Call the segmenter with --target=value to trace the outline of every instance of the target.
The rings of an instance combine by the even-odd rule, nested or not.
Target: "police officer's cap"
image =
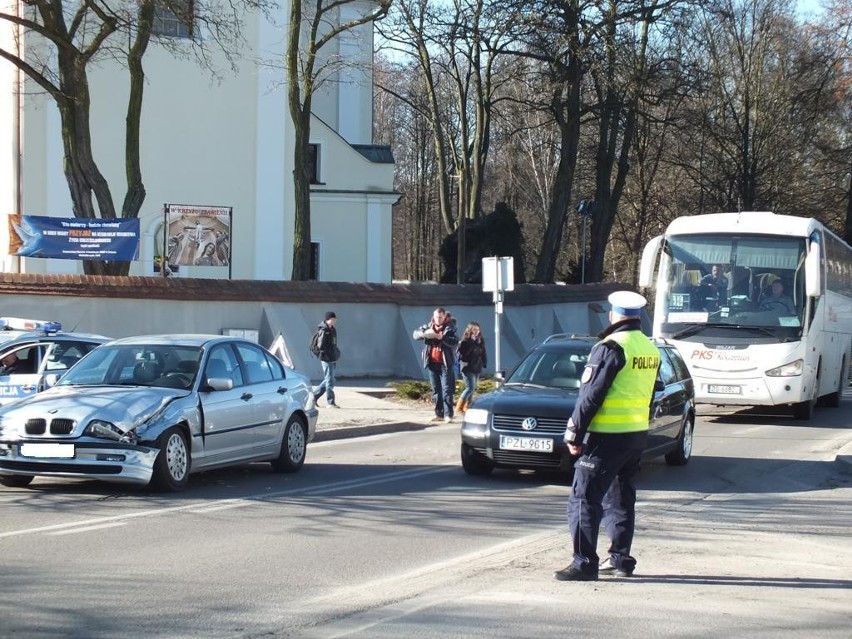
[[[641,313],[641,309],[647,304],[647,300],[640,294],[630,291],[618,291],[611,293],[608,297],[608,301],[611,305],[612,312],[628,317],[639,317]]]

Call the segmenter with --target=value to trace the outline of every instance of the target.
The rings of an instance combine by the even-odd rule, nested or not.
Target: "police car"
[[[549,337],[530,351],[497,390],[478,397],[464,414],[461,430],[461,461],[465,472],[471,475],[487,475],[496,468],[545,470],[570,472],[575,461],[563,440],[568,418],[572,415],[582,381],[581,376],[597,338],[557,334]],[[667,464],[677,466],[686,464],[691,457],[695,412],[694,386],[686,366],[675,348],[658,340],[661,360],[655,392],[650,408],[648,447],[643,456],[647,458],[664,455]]]
[[[86,354],[109,339],[103,336],[79,333],[64,333],[59,322],[6,317],[0,317],[0,406],[41,391],[55,383],[61,375]]]

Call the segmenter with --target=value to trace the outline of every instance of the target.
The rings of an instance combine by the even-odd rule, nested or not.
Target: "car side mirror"
[[[506,375],[505,371],[495,371],[494,378],[498,386],[503,384],[505,381],[505,375]]]
[[[206,383],[202,389],[205,391],[225,391],[233,389],[233,380],[230,378],[207,378]]]
[[[56,373],[49,373],[44,376],[43,381],[43,388],[46,389],[51,387],[57,383],[62,376],[62,374]]]
[[[663,380],[662,380],[658,378],[655,381],[654,388],[654,392],[661,392],[665,390],[666,386],[666,385]]]

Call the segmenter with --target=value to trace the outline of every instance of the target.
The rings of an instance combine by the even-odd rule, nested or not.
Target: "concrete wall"
[[[219,288],[211,289],[211,282],[128,277],[123,289],[98,287],[96,297],[45,284],[26,292],[0,281],[0,315],[60,321],[64,330],[96,333],[112,337],[164,333],[220,333],[225,329],[247,329],[258,331],[260,344],[269,347],[280,333],[283,337],[285,356],[294,367],[315,379],[321,378],[320,362],[308,352],[308,341],[327,310],[336,311],[339,342],[342,354],[337,373],[342,377],[363,376],[425,378],[421,363],[422,342],[412,340],[412,331],[429,320],[436,305],[444,306],[457,320],[460,334],[469,321],[479,321],[487,342],[489,362],[487,372],[494,372],[495,313],[489,296],[473,286],[406,285],[362,285],[339,283],[256,282],[217,282]],[[606,296],[619,285],[597,285],[573,287],[523,285],[518,293],[507,292],[501,322],[501,369],[510,370],[528,349],[553,333],[596,334],[606,325]],[[25,278],[6,274],[4,278]]]

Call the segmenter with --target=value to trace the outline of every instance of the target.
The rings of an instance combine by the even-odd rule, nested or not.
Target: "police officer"
[[[564,436],[572,455],[577,455],[571,496],[568,503],[568,520],[573,542],[573,560],[565,569],[555,572],[555,579],[562,581],[593,581],[598,579],[599,570],[609,569],[619,576],[631,576],[637,561],[629,554],[634,533],[636,492],[633,481],[639,470],[640,456],[646,446],[650,407],[660,356],[659,349],[640,331],[640,312],[647,302],[643,296],[629,291],[618,291],[607,297],[612,307],[609,316],[610,326],[600,335],[601,339],[592,350],[582,376],[578,400]],[[611,543],[607,565],[599,567],[599,558],[596,552],[599,527],[603,521]]]
[[[0,374],[5,375],[13,374],[22,372],[21,370],[22,366],[20,361],[18,358],[16,353],[13,352],[8,354],[0,360]]]

